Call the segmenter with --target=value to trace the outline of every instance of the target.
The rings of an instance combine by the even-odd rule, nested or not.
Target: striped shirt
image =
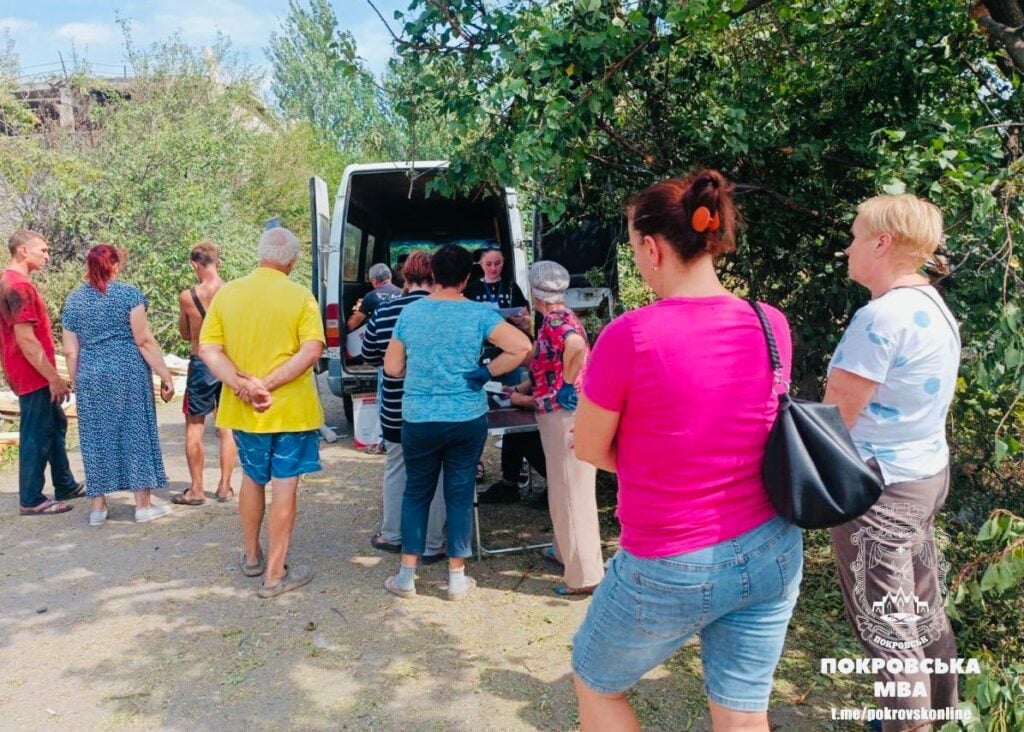
[[[370,318],[365,333],[362,345],[362,355],[366,363],[372,365],[381,365],[399,315],[405,306],[426,296],[428,292],[420,290],[380,304]],[[401,443],[402,409],[402,402],[404,394],[404,379],[391,377],[384,374],[383,379],[381,404],[378,406],[383,437],[387,442]]]

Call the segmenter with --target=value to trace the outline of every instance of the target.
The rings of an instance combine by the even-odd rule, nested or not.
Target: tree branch
[[[775,190],[763,186],[750,184],[735,184],[735,189],[737,193],[749,192],[758,193],[762,193],[770,197],[789,209],[826,223],[830,226],[836,228],[843,228],[843,224],[838,220],[828,215],[813,209],[809,209],[799,204]]]
[[[1013,28],[998,22],[989,15],[985,14],[975,17],[976,22],[986,31],[991,39],[1001,45],[1010,57],[1019,73],[1024,73],[1024,37],[1021,32],[1022,28]]]

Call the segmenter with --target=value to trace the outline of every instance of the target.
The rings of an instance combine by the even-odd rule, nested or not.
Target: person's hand
[[[509,322],[522,331],[529,333],[531,326],[531,318],[529,312],[524,309],[521,315],[508,316]]]
[[[235,393],[237,397],[254,408],[254,410],[261,413],[267,410],[271,405],[273,400],[270,392],[259,378],[239,372],[238,381]]]
[[[484,384],[491,380],[491,374],[486,366],[480,366],[470,371],[463,373],[463,377],[467,382],[470,389],[474,391],[479,391],[483,388]]]
[[[167,380],[161,379],[160,388],[160,395],[162,400],[166,403],[172,400],[175,394],[175,391],[172,380]]]
[[[578,405],[578,394],[575,385],[571,383],[563,383],[556,394],[556,402],[563,408],[570,411],[575,411]]]
[[[70,387],[67,381],[59,376],[49,382],[49,388],[51,396],[51,401],[55,404],[62,404],[69,399],[70,391]]]

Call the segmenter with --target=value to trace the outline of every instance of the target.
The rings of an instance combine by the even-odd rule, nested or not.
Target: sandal
[[[370,541],[372,547],[378,550],[397,554],[401,553],[401,544],[394,544],[386,541],[381,534],[375,534]]]
[[[563,562],[558,559],[556,554],[554,548],[549,546],[542,549],[541,554],[542,558],[560,567],[564,567]]]
[[[557,595],[562,596],[587,596],[592,595],[598,585],[579,588],[571,588],[565,585],[560,585],[553,588],[553,592]]]
[[[452,592],[450,588],[446,584],[444,588],[447,592],[447,598],[451,601],[462,601],[477,585],[477,581],[475,578],[466,576],[466,585],[462,591],[458,592]]]
[[[397,574],[389,577],[384,581],[384,586],[387,591],[403,599],[410,599],[417,595],[415,588],[408,590],[403,590],[397,587]]]
[[[264,573],[266,566],[266,558],[262,557],[255,565],[248,565],[244,551],[239,551],[239,565],[243,575],[247,577],[257,577]]]
[[[86,496],[86,487],[84,483],[76,483],[66,495],[58,495],[55,490],[55,500],[59,502],[71,500]]]
[[[32,507],[19,506],[20,515],[25,516],[30,516],[53,515],[71,511],[73,507],[64,503],[58,502],[50,499],[46,499],[39,505]]]
[[[224,503],[230,501],[234,498],[234,493],[233,489],[229,489],[228,494],[222,494],[218,493],[216,496],[217,503]]]
[[[313,578],[315,573],[311,567],[305,565],[297,566],[293,572],[285,564],[285,575],[278,584],[271,586],[265,584],[261,584],[256,593],[258,597],[266,599],[276,597],[284,593],[301,587],[309,583]]]
[[[171,497],[171,503],[178,505],[193,506],[200,506],[205,503],[206,499],[188,498],[184,492],[180,494],[177,494]]]

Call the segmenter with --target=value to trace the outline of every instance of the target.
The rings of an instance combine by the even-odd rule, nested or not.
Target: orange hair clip
[[[713,216],[708,208],[704,206],[700,206],[692,212],[691,221],[691,226],[695,232],[702,233],[709,230],[718,231],[720,224],[719,216],[716,212]]]

